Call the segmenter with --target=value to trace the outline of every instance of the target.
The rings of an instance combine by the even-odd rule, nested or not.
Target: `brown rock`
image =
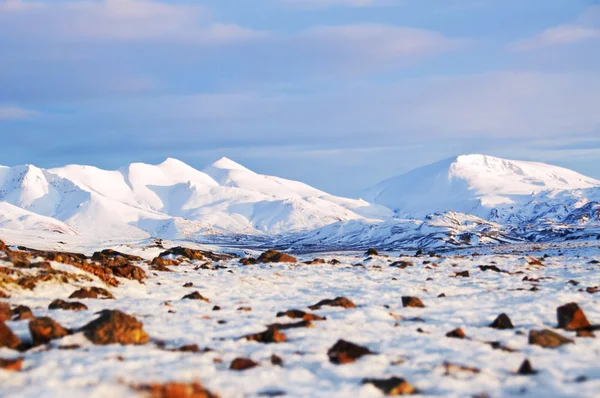
[[[185,283],[183,286],[183,287],[188,288],[190,288],[194,286],[192,282],[187,282],[189,283]]]
[[[557,312],[558,328],[563,328],[567,330],[575,330],[588,328],[591,326],[584,313],[579,306],[575,303],[570,303],[565,305],[564,305],[557,308]]]
[[[159,257],[164,257],[169,255],[173,255],[176,257],[183,257],[187,258],[191,260],[204,260],[204,255],[198,250],[188,248],[180,247],[175,247],[170,249],[169,249],[164,252],[159,254]]]
[[[5,348],[15,349],[21,345],[21,341],[3,321],[0,321],[0,348],[7,347]]]
[[[378,251],[374,248],[369,248],[371,249],[368,249],[366,253],[365,254],[365,255],[370,256],[376,256],[378,255]]]
[[[249,341],[254,341],[262,343],[278,343],[286,341],[286,335],[282,333],[276,328],[270,328],[265,331],[260,333],[252,334],[242,337]]]
[[[245,258],[241,258],[239,261],[239,263],[246,266],[251,265],[257,264],[258,261],[255,258],[249,257]]]
[[[247,312],[251,312],[252,310],[252,308],[250,307],[241,307],[237,308],[237,311]]]
[[[239,358],[239,357],[234,359],[230,365],[229,369],[239,371],[241,371],[256,367],[258,364],[250,359],[248,358]]]
[[[88,307],[82,303],[78,302],[69,302],[59,299],[55,299],[57,300],[52,301],[49,306],[48,309],[53,310],[59,309],[66,310],[79,311],[88,309]]]
[[[20,371],[22,370],[22,366],[23,358],[7,359],[0,358],[0,369],[2,369],[6,371]]]
[[[464,332],[461,328],[457,328],[447,333],[446,336],[452,338],[457,338],[462,339],[466,338],[466,336]]]
[[[317,315],[305,312],[300,310],[299,310],[294,309],[283,312],[278,312],[276,316],[281,317],[286,316],[293,319],[301,319],[305,321],[318,321],[325,320],[325,318]]]
[[[325,260],[320,258],[316,258],[314,259],[309,261],[305,261],[304,264],[310,265],[319,264],[324,264],[325,262]]]
[[[317,310],[324,306],[329,306],[342,307],[347,309],[350,308],[356,308],[356,305],[352,301],[345,297],[337,297],[334,299],[325,299],[320,301],[314,305],[308,307],[312,310]]]
[[[260,255],[257,261],[263,263],[279,263],[283,262],[296,263],[297,259],[294,257],[285,253],[282,253],[278,251],[272,249],[265,252]]]
[[[206,302],[210,302],[209,299],[208,299],[203,296],[197,291],[194,292],[184,296],[182,299],[199,300],[205,301]]]
[[[103,288],[97,287],[88,287],[90,288],[85,287],[78,290],[72,293],[68,298],[78,299],[82,299],[93,298],[91,299],[100,298],[107,298],[114,299],[113,295],[107,290]]]
[[[0,302],[0,321],[8,321],[12,319],[12,312],[9,304],[2,302]]]
[[[373,355],[374,353],[367,348],[341,339],[336,342],[336,344],[329,349],[327,353],[330,361],[335,364],[343,364],[355,362],[355,361],[363,356],[368,355]]]
[[[341,263],[340,261],[336,259],[333,259],[329,261],[329,264],[336,265],[342,264]]]
[[[137,345],[149,343],[149,337],[143,329],[143,324],[134,317],[117,310],[104,310],[100,312],[100,317],[84,326],[82,329],[86,337],[95,344],[101,345],[114,344],[135,344]]]
[[[178,266],[180,263],[178,261],[174,260],[165,259],[161,257],[157,257],[152,260],[151,265],[164,267],[169,266]]]
[[[501,313],[489,326],[489,327],[499,329],[513,329],[514,327],[509,317],[504,313]]]
[[[121,257],[129,261],[142,261],[143,259],[138,256],[126,254],[116,251],[112,249],[106,249],[99,252],[95,252],[92,256],[92,260],[100,261],[106,258],[110,258]]]
[[[269,329],[274,329],[283,330],[295,328],[314,328],[314,326],[311,321],[303,321],[305,320],[293,323],[287,323],[283,324],[281,323],[277,323],[271,324],[267,326]]]
[[[404,296],[403,295],[402,300],[403,307],[409,307],[424,308],[425,306],[421,300],[419,298],[415,297],[408,296]]]
[[[529,360],[525,359],[523,363],[521,365],[517,372],[517,374],[522,375],[534,375],[538,373],[536,370],[534,370]]]
[[[171,382],[164,384],[158,384],[158,383],[133,386],[137,392],[142,393],[149,398],[219,398],[219,396],[205,389],[202,384],[195,382],[188,384]]]
[[[275,354],[273,354],[270,358],[271,364],[278,366],[283,366],[283,362],[282,358]]]
[[[455,277],[470,277],[469,271],[461,271],[459,272],[455,272]]]
[[[59,339],[70,334],[71,333],[50,317],[41,317],[33,319],[29,323],[29,329],[32,336],[32,342],[34,346],[46,344],[55,339]]]
[[[409,395],[417,393],[414,387],[404,379],[397,377],[392,377],[385,379],[363,379],[362,384],[371,384],[380,390],[386,395],[391,396]]]
[[[590,330],[586,330],[584,329],[582,330],[577,330],[576,335],[577,337],[588,338],[595,338],[595,334]]]
[[[13,307],[12,314],[13,316],[15,321],[26,320],[31,320],[35,318],[30,308],[26,306],[20,305],[14,308]]]
[[[441,365],[444,369],[444,375],[448,376],[449,375],[466,372],[467,373],[477,374],[481,372],[479,368],[467,366],[450,362],[445,362]]]
[[[531,330],[529,333],[529,344],[536,345],[546,348],[553,348],[558,347],[565,344],[574,343],[574,341],[552,331],[548,329],[542,330]]]
[[[131,264],[127,263],[128,264],[112,267],[111,268],[115,276],[121,277],[132,280],[136,280],[140,282],[147,277],[145,271],[141,268]]]

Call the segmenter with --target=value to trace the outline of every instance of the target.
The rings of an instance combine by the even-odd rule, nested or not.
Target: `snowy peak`
[[[236,162],[228,158],[224,157],[222,157],[211,165],[212,168],[227,170],[234,170],[250,172],[250,170]]]

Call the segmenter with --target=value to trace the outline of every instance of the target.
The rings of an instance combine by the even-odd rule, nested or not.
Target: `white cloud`
[[[211,15],[204,7],[197,5],[176,4],[150,0],[106,0],[98,1],[84,0],[75,2],[62,0],[49,2],[12,0],[0,1],[0,29],[23,36],[40,37],[56,37],[73,41],[90,39],[119,40],[138,40],[151,39],[181,41],[198,44],[218,44],[255,39],[264,36],[265,33],[241,27],[234,24],[224,24],[213,21]]]
[[[12,121],[27,120],[38,114],[37,112],[18,107],[12,106],[0,106],[0,121]]]
[[[590,8],[575,21],[571,23],[550,28],[530,38],[524,39],[510,44],[509,48],[515,51],[530,51],[548,47],[580,42],[600,37],[600,6],[596,6]]]

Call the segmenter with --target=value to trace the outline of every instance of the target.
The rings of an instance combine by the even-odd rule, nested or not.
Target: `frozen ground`
[[[556,329],[556,307],[576,301],[592,323],[600,323],[600,293],[592,294],[579,290],[600,285],[600,264],[589,263],[600,258],[600,242],[543,245],[518,245],[480,251],[481,255],[444,253],[444,257],[416,256],[412,253],[387,253],[369,258],[362,253],[349,252],[299,256],[299,262],[242,266],[235,260],[211,264],[226,267],[218,270],[194,269],[198,263],[170,267],[172,272],[152,272],[146,263],[138,263],[148,274],[145,284],[120,278],[121,286],[110,289],[116,300],[83,299],[89,310],[77,312],[47,309],[52,299],[66,298],[81,285],[108,287],[98,280],[79,284],[40,283],[33,291],[14,289],[6,302],[30,306],[36,316],[50,316],[64,326],[76,328],[97,317],[94,313],[103,309],[119,309],[138,318],[153,341],[143,346],[94,346],[80,333],[22,353],[4,348],[0,349],[0,358],[24,357],[22,372],[0,371],[0,397],[130,397],[133,393],[127,384],[197,380],[222,397],[253,397],[285,392],[288,397],[377,397],[383,395],[375,387],[360,384],[363,378],[403,377],[419,390],[421,396],[560,397],[599,397],[600,387],[600,339],[575,337],[575,333]],[[276,312],[299,308],[328,318],[314,323],[314,327],[284,330],[288,341],[271,345],[238,339],[243,335],[260,332],[270,323],[298,321],[276,316]],[[351,364],[337,365],[328,361],[327,350],[340,338],[368,347],[378,355],[366,356]],[[528,345],[528,330],[550,328],[576,342],[554,349]],[[77,250],[91,254],[102,243],[38,241],[38,247],[46,249]],[[344,296],[352,300],[358,308],[325,307],[311,312],[307,307],[323,299]],[[113,247],[151,260],[161,249],[148,249],[141,243]],[[228,370],[232,359],[247,356],[260,365],[245,371]],[[509,315],[516,329],[500,330],[487,327],[501,312]],[[155,343],[164,340],[167,349],[193,344],[214,350],[206,353],[171,352]],[[24,340],[30,339],[27,321],[11,321],[6,324]],[[526,357],[540,373],[526,377],[514,374]],[[426,308],[403,308],[401,296],[417,296],[425,303]],[[443,362],[477,368],[479,373],[461,371],[445,374]],[[460,326],[470,339],[447,338],[444,334]],[[316,257],[340,260],[341,264],[301,264]],[[196,289],[211,302],[180,299]],[[478,265],[495,265],[511,274],[479,270]],[[27,236],[0,237],[11,244],[23,244]],[[487,342],[496,341],[516,351],[510,352],[492,348]],[[403,269],[389,266],[400,259],[414,264]],[[529,256],[540,258],[547,253],[542,266],[529,264]],[[270,364],[272,353],[283,359],[283,367]],[[81,272],[70,266],[52,262],[53,268]],[[453,277],[457,271],[469,271],[469,278]],[[56,347],[77,344],[79,349],[63,350]],[[523,281],[524,276],[540,279],[539,283]],[[239,311],[239,307],[251,307],[251,311]],[[182,286],[192,281],[192,289]]]

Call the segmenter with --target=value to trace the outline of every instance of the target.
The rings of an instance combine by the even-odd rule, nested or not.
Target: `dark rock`
[[[314,328],[314,326],[311,321],[303,321],[305,320],[293,323],[286,323],[284,324],[280,323],[276,323],[268,325],[267,327],[271,329],[271,328],[281,330],[283,330],[295,328]]]
[[[251,265],[257,264],[258,262],[255,258],[249,257],[245,258],[241,258],[239,261],[239,263],[246,266]]]
[[[192,282],[187,282],[189,283],[185,283],[183,286],[183,287],[188,288],[190,288],[194,286]]]
[[[283,262],[290,263],[296,263],[298,259],[285,253],[282,253],[272,249],[261,254],[258,259],[258,262],[265,263],[279,263]]]
[[[525,359],[523,363],[521,365],[517,372],[517,374],[522,375],[534,375],[538,373],[536,370],[534,370],[529,360]]]
[[[59,309],[66,310],[79,311],[88,309],[88,307],[82,303],[78,302],[67,302],[63,300],[59,299],[55,299],[57,300],[52,301],[49,306],[48,309],[53,310]]]
[[[69,298],[79,299],[83,299],[92,298],[92,299],[99,298],[107,298],[114,299],[113,295],[107,290],[103,288],[97,287],[82,288],[72,293]]]
[[[199,300],[205,301],[206,302],[210,302],[209,299],[208,299],[204,297],[197,291],[194,292],[184,296],[182,299]]]
[[[397,377],[393,377],[385,379],[363,379],[362,384],[371,384],[383,392],[385,395],[392,396],[408,395],[415,394],[416,392],[415,388],[409,383],[404,379]]]
[[[497,266],[493,265],[490,266],[486,265],[481,265],[483,266],[479,266],[480,270],[485,271],[491,270],[492,271],[500,273],[504,273],[507,271],[504,271],[498,268]]]
[[[370,256],[376,256],[378,255],[378,251],[374,248],[369,248],[371,249],[368,249],[366,253],[365,254],[365,255]]]
[[[233,370],[240,371],[246,370],[258,366],[258,363],[255,362],[248,358],[235,358],[230,365],[229,369]]]
[[[367,348],[341,339],[336,342],[336,344],[329,349],[327,353],[330,361],[335,364],[344,364],[354,362],[363,356],[368,355],[373,355],[374,353]]]
[[[278,312],[276,316],[281,317],[286,316],[293,319],[301,319],[305,321],[318,321],[325,320],[325,318],[317,315],[305,312],[300,310],[299,310],[294,309],[283,312]]]
[[[470,277],[469,271],[460,271],[455,273],[455,277]]]
[[[282,333],[276,328],[269,328],[265,331],[260,333],[252,334],[242,337],[249,341],[255,341],[261,343],[278,343],[286,341],[286,335]]]
[[[7,359],[0,358],[0,369],[1,369],[5,371],[20,371],[22,370],[22,366],[23,358]]]
[[[466,336],[464,332],[461,328],[457,328],[447,333],[446,334],[447,337],[453,338],[457,338],[462,339],[466,338]]]
[[[204,256],[201,251],[188,248],[180,247],[175,247],[160,253],[158,257],[164,257],[169,255],[173,255],[176,257],[183,257],[187,258],[191,260],[203,260]]]
[[[408,296],[404,296],[403,295],[402,300],[403,307],[409,307],[424,308],[425,306],[421,300],[419,298],[415,297]]]
[[[575,302],[558,307],[557,312],[558,328],[562,328],[568,330],[576,330],[588,328],[591,326],[585,315],[583,311]]]
[[[271,364],[278,366],[283,366],[283,362],[282,358],[275,354],[273,354],[270,358]]]
[[[12,309],[13,320],[17,321],[24,320],[31,320],[35,318],[30,308],[26,306],[20,305]]]
[[[100,312],[100,317],[84,326],[82,329],[86,337],[92,342],[99,345],[118,344],[133,344],[137,345],[149,343],[149,337],[143,329],[143,324],[134,317],[117,310],[104,310]]]
[[[33,319],[29,323],[29,329],[32,336],[32,341],[34,346],[46,344],[52,340],[61,338],[70,334],[71,333],[50,317],[41,317]]]
[[[342,307],[347,309],[350,308],[356,308],[356,305],[352,301],[345,297],[337,297],[334,299],[325,299],[320,301],[316,304],[308,307],[312,310],[316,310],[319,309],[323,306],[329,306]]]
[[[510,318],[505,313],[501,313],[489,326],[489,327],[497,329],[512,329],[515,327],[512,323]]]

